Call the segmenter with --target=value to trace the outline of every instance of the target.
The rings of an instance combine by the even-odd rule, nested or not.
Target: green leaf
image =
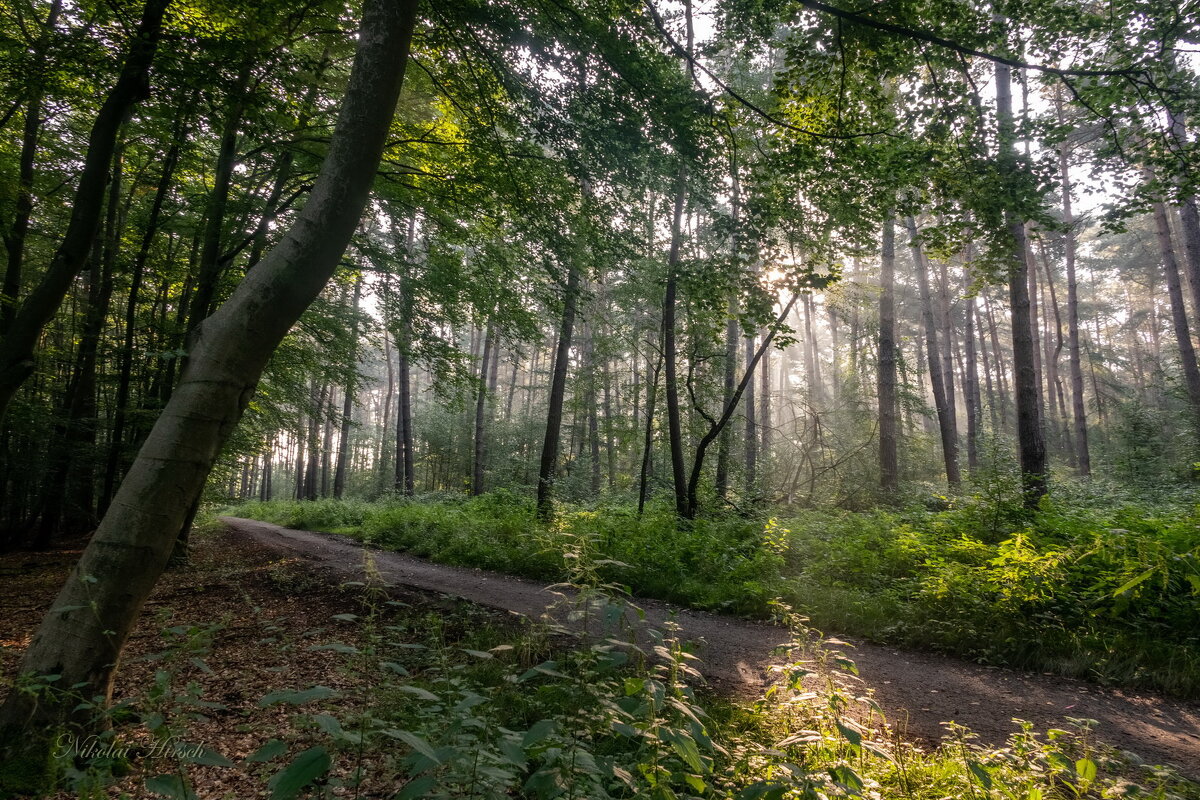
[[[971,773],[985,790],[991,790],[993,783],[990,773],[984,765],[974,761],[969,760],[966,762],[968,768]]]
[[[1151,567],[1130,580],[1114,591],[1113,596],[1114,598],[1132,589],[1145,581],[1152,576],[1158,567]]]
[[[1095,781],[1097,774],[1097,765],[1092,759],[1084,758],[1075,762],[1075,770],[1081,780],[1088,783]]]
[[[420,699],[430,701],[438,701],[440,698],[436,695],[422,688],[413,686],[399,686],[398,690],[414,696]]]
[[[554,731],[556,724],[553,720],[544,719],[536,723],[527,730],[523,736],[522,745],[527,748],[549,737]]]
[[[494,658],[493,654],[489,652],[463,648],[463,652],[464,652],[477,658],[488,660]]]
[[[830,770],[830,775],[837,784],[852,794],[860,794],[865,785],[861,777],[852,769],[845,765],[841,765]]]
[[[861,734],[857,731],[837,721],[836,726],[839,732],[857,752],[860,749],[862,738]]]
[[[270,800],[292,800],[298,796],[302,790],[329,771],[332,765],[331,756],[324,747],[318,746],[302,752],[284,769],[271,778],[268,786],[271,790]]]
[[[146,780],[145,785],[147,790],[153,793],[165,796],[173,800],[197,800],[195,793],[185,784],[180,776],[164,774]]]
[[[417,778],[407,784],[396,796],[396,800],[412,800],[427,796],[436,783],[432,776],[426,775]]]
[[[415,751],[436,764],[442,763],[436,752],[433,748],[426,740],[419,736],[408,731],[399,731],[395,736],[407,744]]]
[[[277,739],[272,739],[264,744],[253,753],[246,757],[245,761],[249,763],[254,763],[270,761],[286,753],[287,751],[287,743]]]
[[[659,728],[659,738],[668,743],[681,759],[693,770],[699,772],[708,772],[707,768],[701,756],[695,741],[689,736],[681,732],[666,728]]]
[[[195,745],[183,743],[177,743],[174,748],[175,752],[179,754],[180,760],[184,762],[208,766],[215,766],[230,767],[234,766],[234,762],[218,752],[204,745]]]

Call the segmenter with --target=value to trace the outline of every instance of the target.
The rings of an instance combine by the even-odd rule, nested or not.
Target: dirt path
[[[1037,729],[1065,726],[1067,717],[1098,719],[1097,737],[1153,763],[1171,763],[1191,778],[1200,780],[1200,706],[1151,695],[1106,689],[1078,681],[976,665],[956,659],[858,642],[845,651],[857,664],[861,677],[895,725],[917,739],[935,744],[944,733],[941,722],[949,719],[970,727],[985,743],[1000,744],[1014,729],[1013,717],[1032,721]],[[658,601],[638,600],[650,624],[656,625],[673,616],[686,638],[701,642],[702,672],[710,681],[742,693],[762,688],[776,646],[787,640],[787,632],[777,626],[671,607]],[[483,605],[537,618],[556,597],[541,584],[496,573],[434,564],[402,553],[374,551],[375,564],[384,580],[392,585],[452,595]],[[343,578],[362,578],[362,544],[346,537],[287,529],[263,522],[227,517],[222,520],[232,529],[276,551],[303,557],[316,569]]]

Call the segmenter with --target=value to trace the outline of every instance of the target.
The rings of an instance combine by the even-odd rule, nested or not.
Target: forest
[[[1200,3],[1157,0],[534,0],[0,0],[0,797],[82,798],[979,798],[1200,798]]]

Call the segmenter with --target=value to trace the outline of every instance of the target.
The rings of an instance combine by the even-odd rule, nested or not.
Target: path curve
[[[1013,717],[1032,721],[1037,729],[1065,726],[1067,716],[1099,720],[1098,738],[1153,763],[1171,764],[1193,779],[1200,779],[1200,705],[1143,693],[1108,689],[1072,679],[982,666],[949,657],[842,639],[850,646],[845,651],[856,663],[862,680],[888,714],[889,720],[912,738],[935,744],[945,732],[940,723],[951,719],[972,729],[985,744],[1001,744],[1015,729]],[[638,599],[649,623],[657,626],[670,617],[680,625],[683,637],[700,643],[701,671],[709,680],[734,692],[758,692],[767,680],[774,649],[789,638],[786,630],[773,625],[679,608],[658,601]],[[375,566],[387,584],[455,596],[482,605],[538,619],[558,596],[538,582],[481,570],[440,565],[396,551],[374,550]],[[222,516],[228,528],[275,551],[301,557],[316,570],[344,579],[362,578],[362,543],[348,537],[289,529],[259,521]]]

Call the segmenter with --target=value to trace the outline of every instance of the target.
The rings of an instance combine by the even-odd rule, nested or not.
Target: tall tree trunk
[[[1045,288],[1049,296],[1049,303],[1053,316],[1053,348],[1050,347],[1051,336],[1047,336],[1047,361],[1048,387],[1055,410],[1056,425],[1060,425],[1061,434],[1069,455],[1068,465],[1077,469],[1077,451],[1072,440],[1072,430],[1068,418],[1059,365],[1064,344],[1062,317],[1052,270],[1044,247],[1040,247],[1046,280]],[[1049,324],[1050,315],[1046,315]]]
[[[34,352],[43,329],[54,316],[76,277],[86,262],[99,224],[104,204],[104,194],[120,127],[132,110],[148,93],[148,74],[161,36],[163,17],[170,0],[147,0],[138,29],[130,43],[121,74],[100,109],[91,130],[67,230],[40,283],[27,297],[13,317],[0,347],[0,421],[4,417],[16,392],[34,370]]]
[[[96,418],[96,382],[98,352],[113,289],[113,275],[120,236],[118,210],[121,192],[121,154],[118,146],[108,193],[105,232],[94,244],[89,280],[88,305],[72,375],[64,401],[65,419],[50,448],[48,475],[45,479],[41,517],[34,545],[39,549],[49,546],[53,538],[63,530],[77,534],[86,532],[94,523],[94,497]]]
[[[238,134],[245,110],[254,55],[252,51],[247,53],[231,91],[222,126],[218,155],[213,177],[213,184],[205,210],[205,219],[195,292],[191,300],[186,332],[189,337],[202,320],[210,314],[217,299],[217,291],[223,269],[222,240],[237,153]]]
[[[1193,310],[1196,320],[1200,324],[1200,216],[1195,195],[1188,191],[1182,199],[1179,207],[1180,224],[1184,246],[1186,271],[1193,301]],[[1178,148],[1185,149],[1189,146],[1187,138],[1186,122],[1182,112],[1168,108],[1168,120],[1171,132]]]
[[[936,325],[934,317],[926,257],[919,236],[915,221],[910,215],[906,221],[912,254],[917,275],[926,345],[926,351],[929,376],[937,415],[947,481],[951,488],[957,488],[961,482],[957,451],[957,425],[954,408],[950,406],[944,381],[943,362],[941,358]]]
[[[647,396],[645,414],[645,429],[639,479],[639,490],[638,513],[639,518],[643,513],[647,497],[649,472],[651,467],[653,448],[653,427],[659,377],[663,363],[662,349],[660,346],[658,358],[655,363],[652,374],[647,374]]]
[[[723,405],[728,406],[735,388],[738,357],[738,327],[735,302],[731,299],[728,304],[725,337],[723,388]],[[729,472],[730,452],[732,445],[732,428],[726,426],[719,440],[716,467],[716,492],[719,499],[726,500],[729,488]]]
[[[1005,215],[1013,247],[1009,268],[1009,295],[1011,315],[1019,456],[1025,505],[1035,507],[1047,490],[1047,462],[1044,436],[1039,413],[1039,386],[1035,363],[1035,351],[1030,303],[1025,220],[1006,210]],[[1014,174],[1017,170],[1011,88],[1011,67],[997,62],[995,72],[1001,174]]]
[[[101,497],[101,515],[105,510],[115,490],[117,482],[124,469],[126,422],[129,409],[134,361],[136,357],[137,313],[150,250],[157,234],[165,202],[171,188],[183,144],[190,124],[191,100],[177,119],[172,134],[172,140],[164,159],[163,166],[137,252],[130,269],[131,281],[125,309],[123,345],[120,352],[118,382],[105,476]]]
[[[894,219],[890,217],[884,223],[882,238],[881,273],[881,291],[879,307],[880,325],[878,344],[878,407],[880,438],[881,490],[885,495],[894,496],[899,487],[898,438],[895,296],[895,230]]]
[[[804,331],[803,353],[807,385],[810,402],[815,406],[823,405],[824,393],[820,371],[818,350],[814,333],[814,304],[811,292],[803,293]],[[784,381],[785,375],[781,372],[780,388],[787,384]]]
[[[537,513],[540,519],[548,519],[552,510],[552,493],[558,462],[565,388],[580,280],[580,266],[573,263],[568,265],[567,279],[563,299],[564,304],[551,380],[551,386],[547,412],[547,423],[540,460],[537,496]]]
[[[261,502],[270,502],[273,498],[273,473],[274,451],[274,442],[268,446],[263,458],[264,459],[259,498]]]
[[[969,475],[975,476],[978,469],[978,441],[980,425],[982,420],[980,384],[977,361],[975,328],[976,324],[975,299],[968,286],[965,295],[964,329],[965,361],[964,395],[967,418],[967,463]],[[968,269],[964,265],[964,277],[969,285],[970,277]]]
[[[677,351],[676,340],[676,311],[678,275],[682,241],[682,217],[686,191],[687,169],[681,166],[678,171],[663,308],[663,340],[669,443],[677,513],[684,518],[691,517],[684,463],[682,429],[676,370]]]
[[[33,208],[33,185],[38,145],[42,124],[42,104],[44,99],[45,65],[38,64],[33,75],[28,78],[26,108],[19,159],[13,221],[4,238],[7,261],[3,284],[0,288],[0,336],[6,335],[15,316],[21,288],[25,244]],[[34,47],[35,59],[40,62],[46,58],[46,51],[62,8],[62,0],[52,0],[38,41]]]
[[[414,0],[365,0],[354,65],[330,148],[311,195],[291,229],[198,332],[190,363],[95,533],[24,655],[18,671],[23,675],[57,674],[73,692],[49,698],[11,692],[0,710],[0,753],[5,761],[20,761],[33,769],[45,764],[60,722],[73,717],[86,726],[90,715],[76,708],[75,695],[111,699],[113,678],[124,646],[142,606],[164,568],[188,509],[198,500],[214,462],[254,393],[257,381],[276,347],[332,276],[362,215],[391,125],[407,59],[416,10]]]
[[[746,496],[753,496],[757,489],[757,473],[759,434],[756,416],[758,408],[755,395],[756,389],[752,380],[748,384],[745,396],[744,475]],[[745,337],[745,356],[746,370],[750,371],[749,365],[755,352],[755,335]],[[765,373],[769,365],[763,364],[761,368]]]
[[[395,396],[395,386],[396,370],[393,363],[391,340],[386,328],[383,332],[383,348],[387,379],[386,391],[383,399],[382,406],[379,447],[376,462],[379,473],[379,485],[382,490],[387,487],[389,480],[391,450],[388,446],[388,440],[391,429],[391,412]]]
[[[984,317],[980,315],[977,296],[970,299],[973,315],[977,321],[977,341],[979,355],[983,365],[985,388],[987,393],[991,431],[994,436],[1000,429],[1000,423],[998,417],[998,402],[992,375],[992,368],[988,353],[987,341],[984,329]]]
[[[338,457],[334,480],[333,493],[335,498],[341,499],[344,495],[349,467],[350,453],[350,436],[352,424],[352,414],[357,383],[357,348],[359,324],[358,311],[363,281],[361,272],[356,278],[351,303],[351,309],[353,313],[351,336],[356,355],[351,364],[343,387],[344,395],[340,428]]]
[[[1195,349],[1192,342],[1176,255],[1166,205],[1160,202],[1156,202],[1151,205],[1172,314],[1172,321],[1189,401],[1194,420],[1200,427],[1200,370],[1197,365]]]
[[[754,379],[753,368],[768,350],[777,332],[790,313],[800,293],[793,293],[792,297],[783,309],[775,323],[764,337],[759,347],[751,360],[741,381],[724,407],[720,416],[698,442],[687,486],[686,506],[682,516],[689,519],[694,518],[699,509],[698,502],[698,490],[707,449],[720,435],[732,417],[748,384],[752,383]]]
[[[488,390],[488,381],[493,353],[496,348],[496,334],[493,322],[489,321],[485,332],[475,407],[471,494],[477,496],[484,492],[485,463],[487,454],[486,431],[486,417]]]
[[[764,351],[759,371],[757,430],[758,436],[758,456],[760,464],[770,466],[770,451],[772,434],[771,373],[771,350]],[[764,467],[758,481],[759,493],[763,495],[768,489],[768,477]],[[782,372],[786,374],[787,368],[787,350],[780,350],[780,367]],[[785,381],[780,381],[779,391],[782,398],[786,386]],[[748,358],[752,357],[752,352]]]

